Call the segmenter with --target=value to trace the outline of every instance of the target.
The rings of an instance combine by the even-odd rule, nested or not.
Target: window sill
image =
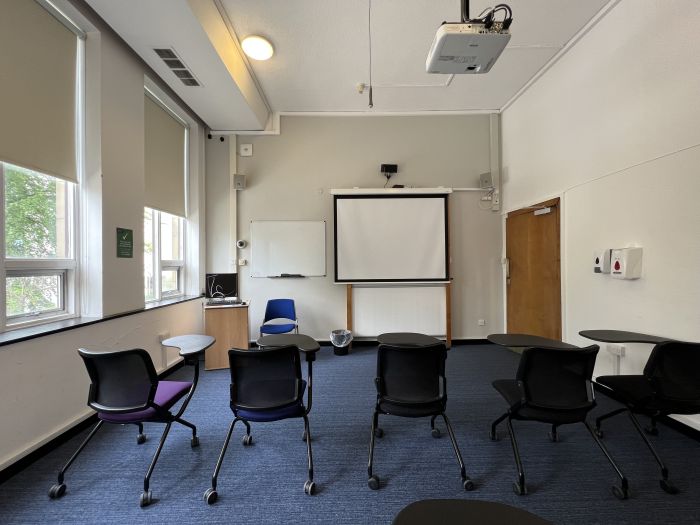
[[[203,298],[203,295],[190,295],[188,296],[182,296],[149,303],[142,309],[101,317],[77,317],[58,321],[54,321],[29,327],[17,328],[0,334],[0,347],[24,341],[91,325],[156,309]]]

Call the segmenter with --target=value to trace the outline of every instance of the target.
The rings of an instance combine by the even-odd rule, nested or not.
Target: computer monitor
[[[206,274],[206,289],[205,293],[207,298],[216,299],[234,298],[238,296],[238,284],[237,273],[214,273],[210,274]]]

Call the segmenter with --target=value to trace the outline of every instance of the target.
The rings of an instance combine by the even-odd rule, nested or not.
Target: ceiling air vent
[[[196,87],[201,85],[177,54],[172,48],[154,48],[154,51],[173,72],[176,76],[185,86]]]

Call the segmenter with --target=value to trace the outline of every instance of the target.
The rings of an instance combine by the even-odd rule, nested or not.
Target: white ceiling
[[[368,112],[367,95],[357,94],[357,83],[369,83],[368,0],[119,0],[87,0],[92,7],[138,52],[213,129],[256,129],[256,123],[240,117],[240,104],[245,101],[225,67],[226,61],[211,43],[191,8],[194,3],[211,3],[226,13],[223,18],[239,39],[254,33],[267,37],[275,46],[275,55],[267,62],[249,61],[249,70],[257,80],[258,90],[267,100],[271,110],[277,112]],[[372,81],[374,85],[374,112],[470,111],[499,110],[583,27],[607,4],[609,0],[507,0],[514,13],[511,41],[489,74],[482,75],[457,75],[447,87],[448,75],[427,75],[424,70],[426,55],[438,26],[444,21],[459,20],[460,0],[372,0]],[[187,89],[157,60],[151,48],[157,45],[174,46],[204,87]],[[475,16],[492,4],[486,0],[471,0],[471,15]]]

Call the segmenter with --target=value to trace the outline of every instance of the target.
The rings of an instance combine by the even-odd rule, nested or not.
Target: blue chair
[[[191,447],[199,446],[196,426],[181,417],[194,393],[197,384],[199,364],[196,356],[192,359],[186,359],[187,364],[194,364],[195,370],[193,381],[160,381],[148,352],[142,349],[137,349],[112,352],[94,352],[79,348],[79,354],[84,362],[91,380],[87,405],[97,411],[98,422],[86,438],[58,474],[58,482],[51,487],[48,497],[55,499],[62,497],[66,491],[64,476],[66,471],[105,422],[124,425],[133,424],[140,428],[136,443],[143,444],[147,438],[143,431],[143,423],[148,422],[165,423],[165,428],[156,451],[144,479],[144,490],[140,498],[140,506],[144,507],[153,502],[152,492],[149,488],[150,479],[173,421],[192,429]],[[177,412],[173,414],[170,410],[177,402],[187,396]]]
[[[230,407],[234,415],[212,477],[211,488],[206,490],[203,497],[208,504],[214,504],[218,500],[217,479],[236,423],[242,421],[247,431],[242,441],[244,447],[253,444],[250,422],[271,422],[291,418],[302,418],[304,423],[302,438],[307,444],[308,478],[304,485],[304,492],[308,495],[313,495],[317,489],[313,479],[313,463],[308,416],[311,409],[312,397],[312,363],[315,358],[315,352],[305,352],[308,365],[307,382],[302,379],[299,349],[294,346],[265,347],[253,352],[248,350],[232,349],[228,351],[231,377],[230,394]],[[303,398],[305,390],[308,404],[304,405]]]
[[[295,311],[294,299],[272,299],[267,302],[263,323],[260,328],[260,337],[264,334],[278,334],[287,333],[293,331],[298,334],[298,324]],[[285,319],[293,321],[292,323],[269,323],[267,322],[276,319]]]

